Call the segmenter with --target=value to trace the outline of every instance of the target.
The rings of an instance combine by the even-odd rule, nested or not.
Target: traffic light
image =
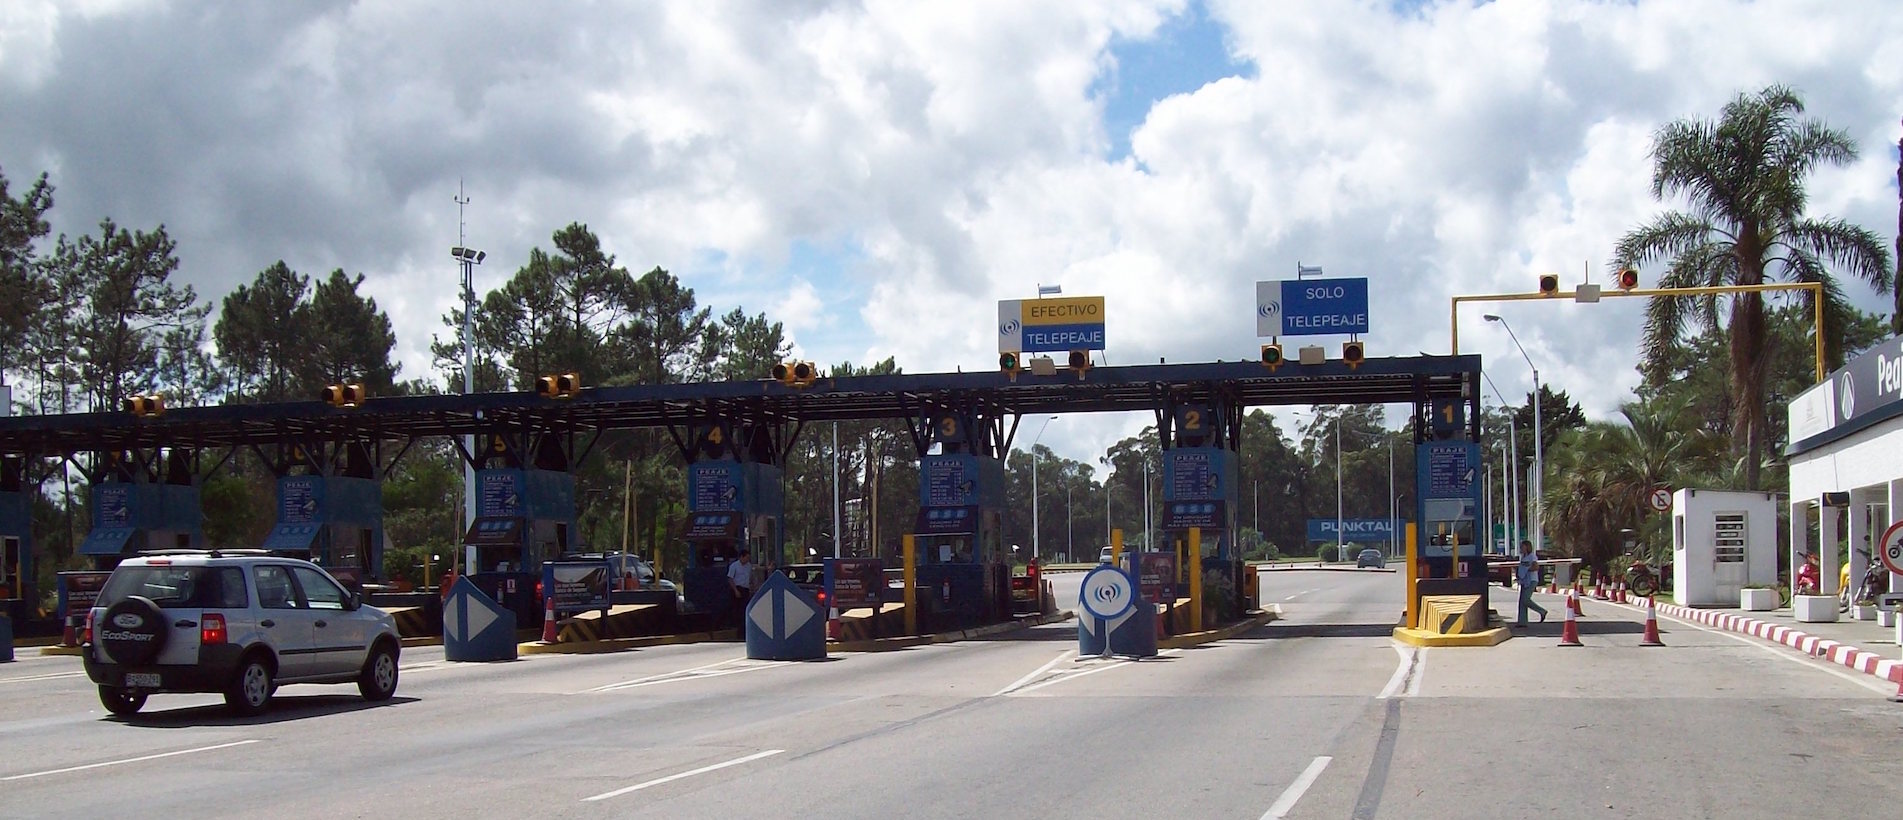
[[[163,396],[159,394],[137,395],[125,398],[123,402],[123,409],[127,412],[136,416],[154,416],[162,414],[164,410]]]
[[[1558,295],[1559,287],[1559,279],[1558,274],[1541,274],[1539,277],[1539,290],[1542,295],[1549,296],[1554,296]]]
[[[1015,352],[1004,352],[999,354],[999,365],[1002,372],[1013,380],[1021,371],[1021,366],[1019,354]]]
[[[1272,371],[1278,368],[1284,362],[1282,346],[1278,343],[1270,343],[1261,345],[1260,362]]]
[[[566,373],[539,377],[536,383],[536,391],[538,395],[548,398],[559,399],[572,398],[578,394],[581,387],[581,382],[578,374],[572,373]]]
[[[789,387],[802,388],[809,386],[817,379],[817,372],[816,367],[813,363],[805,361],[794,361],[780,363],[773,366],[771,373],[773,379]]]
[[[1617,286],[1622,290],[1631,290],[1638,286],[1639,281],[1638,272],[1632,268],[1622,268],[1616,272],[1615,277]]]
[[[1082,380],[1092,365],[1090,354],[1088,350],[1073,350],[1068,352],[1068,368],[1075,373],[1078,379]]]
[[[325,402],[334,406],[350,408],[359,406],[365,398],[365,390],[363,385],[359,383],[350,384],[334,384],[324,387],[320,394],[320,399]]]
[[[1342,350],[1342,360],[1352,369],[1357,368],[1365,359],[1365,351],[1362,341],[1348,341],[1343,343]]]

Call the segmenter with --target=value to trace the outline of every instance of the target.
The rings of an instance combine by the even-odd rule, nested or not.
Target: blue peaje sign
[[[1368,287],[1366,278],[1344,278],[1270,281],[1257,282],[1258,337],[1365,334],[1370,332]]]

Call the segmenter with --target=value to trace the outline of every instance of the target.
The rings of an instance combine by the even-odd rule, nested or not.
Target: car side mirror
[[[362,606],[362,594],[358,592],[349,592],[344,602],[346,611],[357,611]]]

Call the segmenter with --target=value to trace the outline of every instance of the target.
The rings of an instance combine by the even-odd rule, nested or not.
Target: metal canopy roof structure
[[[998,371],[823,378],[800,389],[769,380],[587,388],[574,398],[550,399],[529,391],[370,398],[357,408],[339,408],[317,401],[168,409],[163,415],[141,417],[115,412],[0,418],[0,455],[50,456],[156,447],[211,448],[328,439],[404,439],[486,433],[506,426],[578,431],[673,426],[714,415],[798,423],[845,420],[918,418],[927,407],[972,408],[994,416],[1156,410],[1170,400],[1222,395],[1239,405],[1411,403],[1446,398],[1468,399],[1482,367],[1479,355],[1367,359],[1356,369],[1334,360],[1318,365],[1285,364],[1273,372],[1255,361],[1091,367],[1082,379],[1062,368],[1049,377],[1022,372],[1013,379]]]

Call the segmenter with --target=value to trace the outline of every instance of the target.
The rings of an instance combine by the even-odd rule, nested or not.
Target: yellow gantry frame
[[[1822,383],[1826,377],[1823,326],[1823,284],[1819,282],[1772,284],[1620,290],[1601,290],[1600,298],[1625,297],[1688,297],[1756,292],[1802,290],[1812,291],[1815,310],[1815,330],[1814,361],[1816,383]],[[1451,297],[1450,313],[1451,345],[1453,355],[1458,355],[1458,306],[1464,302],[1548,301],[1578,301],[1562,290],[1551,294],[1534,292],[1501,294],[1459,295]]]

